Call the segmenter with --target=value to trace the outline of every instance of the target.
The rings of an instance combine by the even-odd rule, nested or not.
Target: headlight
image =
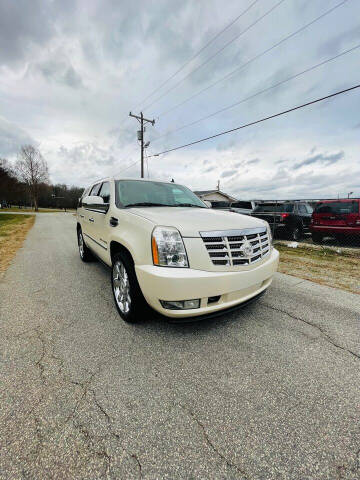
[[[155,227],[152,234],[152,252],[154,265],[173,267],[188,267],[188,260],[184,244],[181,236],[178,230],[173,227]]]

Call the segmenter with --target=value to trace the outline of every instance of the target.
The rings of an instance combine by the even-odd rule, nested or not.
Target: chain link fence
[[[360,198],[340,198],[330,200],[322,199],[288,200],[284,201],[276,200],[256,200],[256,206],[251,215],[267,221],[271,228],[274,240],[289,240],[300,243],[322,245],[331,247],[360,248]]]

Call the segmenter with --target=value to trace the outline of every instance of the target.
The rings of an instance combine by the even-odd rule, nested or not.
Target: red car
[[[360,198],[356,199],[348,199],[326,200],[320,202],[316,204],[312,217],[310,226],[313,242],[320,242],[324,237],[329,236],[339,238],[351,237],[360,239]]]

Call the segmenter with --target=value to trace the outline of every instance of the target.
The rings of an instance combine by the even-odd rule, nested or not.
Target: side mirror
[[[204,202],[208,208],[212,208],[212,205],[210,201],[204,200]]]
[[[103,198],[99,196],[85,196],[82,201],[82,203],[85,209],[87,209],[100,212],[101,213],[107,212],[109,208],[109,204],[104,202]]]

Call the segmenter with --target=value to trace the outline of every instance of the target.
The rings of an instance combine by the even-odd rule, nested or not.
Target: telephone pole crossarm
[[[141,117],[142,118],[144,122],[151,123],[154,127],[155,121],[155,119],[149,120],[151,119],[145,119],[147,118],[136,115],[132,114],[132,112],[130,112],[129,115],[130,116],[135,118],[139,120],[140,121],[141,121]]]

